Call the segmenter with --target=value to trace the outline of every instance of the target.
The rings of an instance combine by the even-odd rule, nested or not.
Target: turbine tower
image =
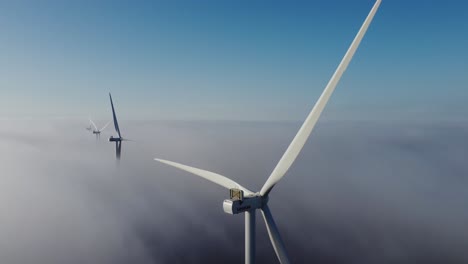
[[[282,179],[299,154],[312,131],[330,97],[350,62],[369,26],[376,12],[380,5],[381,0],[377,0],[342,60],[317,102],[271,174],[259,192],[254,192],[244,187],[230,179],[219,174],[204,170],[161,159],[155,159],[155,160],[185,171],[189,172],[213,182],[230,190],[230,199],[224,200],[223,207],[224,211],[229,214],[234,214],[245,213],[245,264],[255,263],[255,214],[257,209],[261,210],[266,225],[270,240],[280,263],[290,263],[286,250],[278,229],[268,206],[269,195],[274,186]]]

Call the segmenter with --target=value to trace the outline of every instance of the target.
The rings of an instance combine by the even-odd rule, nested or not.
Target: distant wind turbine
[[[109,93],[110,101],[112,110],[114,126],[116,131],[118,135],[118,137],[113,137],[112,135],[109,139],[109,142],[115,142],[116,146],[116,156],[117,160],[120,160],[121,153],[122,141],[130,141],[132,140],[122,138],[116,115],[114,107],[112,98],[111,93]]]
[[[224,211],[229,214],[234,214],[245,213],[245,263],[249,264],[254,263],[255,257],[255,214],[257,209],[261,210],[271,242],[280,263],[290,263],[286,250],[278,229],[268,206],[269,195],[274,186],[282,179],[299,154],[312,131],[330,97],[350,62],[369,26],[382,0],[377,0],[348,50],[317,102],[271,174],[259,192],[254,192],[244,187],[230,179],[219,174],[169,161],[160,159],[155,160],[191,173],[206,179],[224,187],[230,190],[230,199],[224,200],[223,207]]]
[[[104,131],[106,127],[110,124],[110,121],[105,124],[101,129],[98,129],[95,123],[90,119],[89,120],[93,126],[94,128],[95,129],[91,132],[96,135],[96,138],[99,138],[102,131]]]

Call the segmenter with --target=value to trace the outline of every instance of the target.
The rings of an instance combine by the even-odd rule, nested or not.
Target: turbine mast
[[[254,264],[255,262],[255,254],[256,246],[255,248],[256,243],[255,239],[256,227],[256,210],[254,209],[249,211],[245,212],[245,264]]]

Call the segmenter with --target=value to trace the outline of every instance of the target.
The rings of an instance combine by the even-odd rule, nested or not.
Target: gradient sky
[[[113,93],[118,113],[122,119],[191,119],[240,120],[303,120],[317,99],[373,4],[374,0],[272,1],[241,1],[1,1],[0,6],[0,118],[86,118],[90,115],[97,118],[111,119],[107,91]],[[418,1],[384,0],[366,36],[324,113],[324,118],[335,119],[420,120],[443,119],[465,119],[468,114],[467,98],[468,68],[468,22],[466,1]]]

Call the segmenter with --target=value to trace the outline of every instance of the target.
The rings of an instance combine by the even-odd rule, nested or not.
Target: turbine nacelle
[[[223,205],[224,212],[228,214],[236,214],[243,213],[254,210],[259,209],[266,205],[268,201],[268,197],[262,196],[258,193],[255,193],[244,197],[244,191],[233,187],[230,191],[230,199],[224,200]]]
[[[122,140],[123,139],[119,137],[115,137],[115,138],[112,136],[110,136],[108,140],[110,142],[121,142]]]

